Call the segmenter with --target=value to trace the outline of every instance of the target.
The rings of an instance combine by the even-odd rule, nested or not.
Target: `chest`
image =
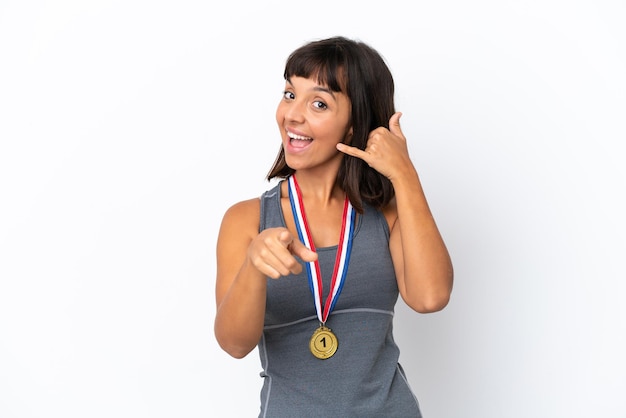
[[[398,295],[397,283],[388,246],[388,237],[384,224],[384,218],[379,214],[371,212],[358,219],[355,228],[348,269],[344,283],[334,308],[334,312],[352,309],[374,309],[393,311]],[[315,305],[306,270],[304,268],[302,274],[286,276],[276,280],[268,278],[265,325],[285,324],[316,315]],[[321,246],[317,247],[319,262],[323,285],[322,300],[325,304],[330,287],[337,249],[335,245],[326,247]],[[338,241],[338,236],[333,240]]]
[[[305,215],[309,229],[310,236],[316,248],[321,248],[334,246],[338,244],[343,220],[343,202],[334,202],[333,204],[323,209],[312,206],[307,207]],[[287,227],[294,236],[298,236],[292,209],[291,204],[288,198],[281,198],[281,206],[285,221]]]

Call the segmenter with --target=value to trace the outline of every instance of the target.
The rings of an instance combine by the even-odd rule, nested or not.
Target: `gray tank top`
[[[398,298],[398,288],[388,247],[389,229],[383,214],[366,205],[364,214],[357,217],[348,272],[340,296],[326,324],[338,337],[338,350],[332,357],[324,360],[316,359],[309,350],[309,340],[319,324],[305,269],[298,275],[292,275],[275,280],[268,277],[265,323],[262,337],[258,345],[262,369],[261,376],[264,380],[262,388],[260,417],[317,418],[350,418],[385,417],[412,418],[421,417],[418,403],[398,362],[399,350],[393,338],[392,325],[395,304]],[[280,199],[280,183],[262,195],[260,229],[286,226]],[[337,246],[317,249],[323,281],[323,300],[328,294]]]

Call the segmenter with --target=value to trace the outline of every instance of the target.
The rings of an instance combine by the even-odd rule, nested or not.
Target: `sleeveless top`
[[[264,329],[258,348],[262,369],[261,409],[258,417],[271,418],[283,417],[294,418],[357,418],[380,417],[417,418],[421,416],[418,402],[410,387],[398,361],[399,351],[392,334],[394,307],[398,297],[398,289],[388,245],[389,233],[387,222],[381,212],[366,206],[363,214],[357,216],[348,271],[338,300],[326,323],[338,339],[338,349],[332,357],[322,360],[313,356],[309,349],[309,340],[319,325],[305,267],[301,274],[267,280],[267,293]],[[280,183],[262,194],[260,230],[273,227],[287,227],[281,206],[280,188]],[[327,298],[337,247],[317,248],[323,283],[323,301]]]

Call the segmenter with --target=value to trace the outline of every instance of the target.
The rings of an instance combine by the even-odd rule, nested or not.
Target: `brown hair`
[[[333,91],[345,93],[351,101],[351,117],[353,134],[349,144],[362,150],[366,148],[369,132],[381,126],[388,128],[389,118],[395,113],[394,98],[394,82],[390,71],[380,54],[365,43],[341,37],[333,37],[308,43],[297,49],[288,57],[284,72],[284,78],[299,77],[309,78],[316,75],[318,83],[326,86]],[[346,193],[352,204],[359,213],[363,213],[363,202],[379,209],[387,205],[394,195],[393,187],[390,181],[359,158],[344,155],[338,174],[337,182]],[[267,177],[268,181],[274,178],[286,178],[295,172],[286,163],[282,146]]]

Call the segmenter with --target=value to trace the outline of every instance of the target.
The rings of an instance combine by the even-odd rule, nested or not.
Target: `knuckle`
[[[265,247],[262,248],[258,250],[258,259],[265,259],[267,258],[269,254],[269,250]]]

